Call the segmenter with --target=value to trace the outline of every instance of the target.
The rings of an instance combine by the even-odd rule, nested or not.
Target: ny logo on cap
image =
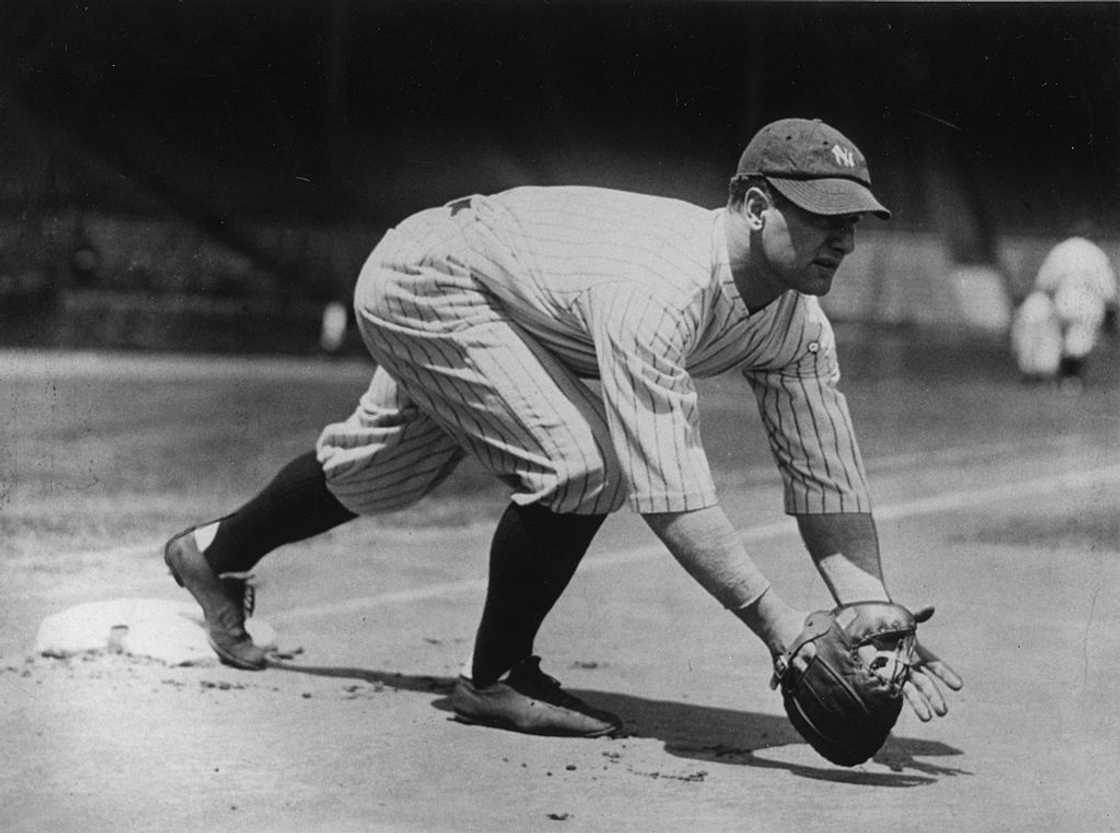
[[[846,167],[852,168],[856,166],[854,154],[853,150],[839,146],[841,145],[834,145],[832,149],[832,153],[838,165],[842,165]]]

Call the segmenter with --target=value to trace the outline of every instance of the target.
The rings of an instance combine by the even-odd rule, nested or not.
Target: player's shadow
[[[819,765],[776,760],[759,752],[786,745],[804,745],[804,741],[784,716],[661,700],[656,700],[609,692],[572,690],[597,706],[625,716],[627,732],[632,736],[657,738],[663,742],[667,752],[680,757],[721,764],[783,769],[801,777],[847,783],[894,787],[911,787],[934,783],[938,777],[968,774],[965,770],[918,759],[961,755],[961,750],[939,742],[892,736],[871,760],[890,770],[886,772],[836,766],[819,757]]]
[[[572,688],[571,693],[624,718],[626,737],[658,739],[670,755],[714,764],[783,769],[804,778],[854,784],[894,787],[915,787],[933,783],[940,777],[972,774],[962,769],[922,760],[926,758],[943,758],[962,754],[960,750],[940,742],[891,736],[872,760],[890,770],[885,772],[835,766],[822,759],[818,765],[781,761],[758,753],[776,747],[805,743],[784,716],[736,710],[665,700],[655,700],[622,693]],[[317,667],[288,663],[273,663],[274,668],[307,674],[361,680],[373,686],[437,695],[431,706],[449,714],[452,710],[449,697],[455,681],[452,677],[406,674],[349,667]]]

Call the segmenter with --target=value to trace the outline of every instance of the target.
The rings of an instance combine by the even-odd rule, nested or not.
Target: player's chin
[[[837,267],[813,263],[802,281],[801,292],[810,295],[824,295],[830,291]]]

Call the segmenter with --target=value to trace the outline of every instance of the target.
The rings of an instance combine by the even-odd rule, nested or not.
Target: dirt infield
[[[122,597],[183,599],[156,555],[162,538],[191,522],[231,509],[287,458],[308,446],[323,421],[346,414],[368,371],[363,364],[0,353],[9,395],[1,413],[12,433],[2,461],[13,476],[0,497],[0,720],[6,751],[0,764],[0,827],[7,831],[509,831],[895,831],[908,828],[1095,833],[1119,828],[1120,717],[1113,703],[1120,677],[1120,352],[1109,342],[1082,397],[1020,386],[998,345],[928,343],[907,335],[841,333],[847,390],[870,469],[891,588],[900,602],[938,605],[923,635],[967,680],[945,719],[922,725],[908,710],[876,758],[853,769],[831,766],[799,740],[767,685],[768,660],[761,646],[687,577],[632,514],[612,517],[537,642],[546,669],[582,696],[625,717],[626,737],[596,740],[543,739],[458,724],[447,707],[448,690],[469,648],[481,600],[488,533],[504,496],[469,464],[426,503],[397,517],[363,520],[276,553],[261,563],[259,611],[300,654],[264,672],[240,672],[211,663],[178,667],[111,652],[50,659],[29,650],[42,617],[83,602]],[[702,387],[705,435],[725,504],[761,565],[791,601],[823,606],[825,594],[781,509],[776,479],[745,384],[727,376]]]

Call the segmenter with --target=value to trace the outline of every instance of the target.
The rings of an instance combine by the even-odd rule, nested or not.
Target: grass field
[[[359,521],[273,554],[260,565],[258,615],[303,652],[288,664],[252,674],[209,663],[180,667],[111,653],[56,660],[31,653],[43,617],[83,602],[119,598],[187,598],[167,576],[157,552],[168,533],[236,507],[288,459],[310,447],[322,423],[346,416],[369,374],[365,363],[18,351],[0,353],[6,438],[0,458],[0,722],[7,750],[0,765],[0,827],[9,831],[229,830],[251,831],[804,831],[934,829],[1095,833],[1119,828],[1120,715],[1114,703],[1120,674],[1120,342],[1102,343],[1081,397],[1021,385],[1000,343],[987,339],[840,327],[844,381],[872,478],[889,584],[900,602],[938,606],[922,637],[966,678],[947,718],[924,725],[907,712],[875,759],[852,770],[831,766],[799,741],[767,686],[768,660],[760,645],[687,577],[632,514],[612,517],[537,642],[546,668],[585,698],[625,716],[627,737],[592,741],[531,738],[451,721],[445,695],[469,648],[482,596],[487,538],[505,495],[470,462],[423,504],[397,515]],[[781,508],[778,484],[746,383],[730,375],[702,383],[703,429],[725,505],[758,561],[791,602],[823,606],[825,593]]]

